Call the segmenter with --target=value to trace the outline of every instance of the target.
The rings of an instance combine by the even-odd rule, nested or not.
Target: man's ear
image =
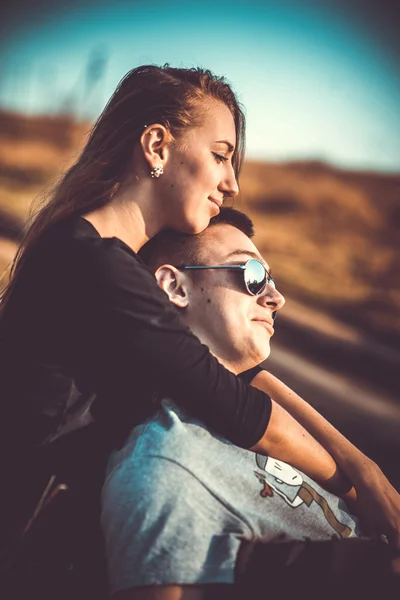
[[[146,128],[141,137],[140,142],[144,156],[151,170],[157,167],[162,167],[165,163],[168,153],[168,147],[173,139],[171,134],[162,124],[155,124]]]
[[[186,276],[181,271],[170,265],[161,265],[155,273],[156,280],[159,286],[168,296],[169,300],[179,308],[186,308],[189,303],[189,293]]]

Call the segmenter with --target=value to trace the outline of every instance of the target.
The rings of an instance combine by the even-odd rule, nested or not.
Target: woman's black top
[[[177,311],[157,285],[154,276],[137,255],[118,238],[102,238],[91,224],[81,217],[74,217],[56,226],[42,238],[26,261],[3,313],[0,323],[0,365],[1,373],[0,436],[3,448],[11,452],[40,446],[94,419],[110,439],[117,438],[149,415],[154,407],[154,391],[171,396],[179,404],[236,445],[249,448],[262,437],[270,419],[271,401],[267,395],[251,387],[224,368],[199,341],[182,322]]]

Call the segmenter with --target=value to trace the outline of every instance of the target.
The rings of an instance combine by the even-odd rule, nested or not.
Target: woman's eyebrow
[[[217,143],[226,144],[229,152],[233,152],[234,151],[234,147],[229,141],[225,140],[219,140],[214,143]]]

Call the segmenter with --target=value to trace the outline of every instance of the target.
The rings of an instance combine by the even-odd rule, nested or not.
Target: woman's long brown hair
[[[23,265],[41,236],[56,224],[69,217],[86,213],[104,205],[109,202],[116,187],[123,182],[126,172],[132,160],[133,148],[140,138],[145,125],[160,123],[168,129],[175,140],[185,128],[200,124],[201,108],[206,98],[212,98],[225,104],[232,113],[236,128],[236,145],[233,161],[235,173],[239,175],[244,153],[245,121],[244,115],[234,93],[225,79],[200,68],[182,69],[166,66],[160,67],[149,65],[133,69],[123,78],[93,128],[87,143],[76,162],[64,175],[55,188],[47,204],[34,215],[12,265],[9,283],[0,295],[0,317],[3,312]]]

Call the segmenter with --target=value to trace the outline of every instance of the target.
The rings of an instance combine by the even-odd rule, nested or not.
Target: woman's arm
[[[374,463],[358,449],[342,434],[308,403],[276,377],[267,371],[260,371],[252,381],[252,385],[267,393],[298,422],[326,449],[346,475],[353,481],[359,481],[361,476],[372,467]]]
[[[385,533],[396,548],[400,549],[400,496],[387,479],[377,465],[360,451],[311,406],[277,378],[267,371],[260,371],[252,381],[253,385],[271,395],[271,397],[310,433],[327,451],[333,458],[341,471],[345,474],[354,486],[357,494],[357,502],[350,507],[362,516],[370,527],[372,532],[378,534]],[[266,440],[272,433],[270,426],[264,443],[262,439],[256,446],[265,446]]]
[[[137,392],[140,380],[149,382],[154,389],[173,398],[183,408],[203,421],[217,432],[236,444],[280,459],[298,468],[330,490],[338,494],[349,487],[328,452],[285,410],[277,404],[272,405],[271,399],[265,393],[250,386],[221,365],[181,321],[178,311],[168,300],[165,294],[158,286],[152,273],[116,241],[109,241],[107,250],[103,251],[103,241],[90,258],[97,261],[89,270],[96,276],[95,282],[85,277],[81,285],[90,285],[94,297],[90,300],[86,325],[90,330],[91,349],[88,354],[95,367],[96,387],[111,389],[114,400],[114,407],[107,403],[95,404],[92,411],[95,420],[101,418],[109,425],[118,413],[117,399],[125,395],[128,406],[135,402],[137,419],[151,409],[148,397]],[[255,445],[261,438],[264,443]]]
[[[355,499],[353,487],[349,480],[341,472],[333,458],[321,444],[286,410],[272,399],[272,410],[268,427],[264,435],[259,442],[250,449],[255,452],[272,456],[290,464],[297,468],[316,481],[329,492],[342,496],[348,492],[350,498]]]
[[[267,454],[291,464],[319,483],[323,487],[331,492],[346,498],[346,500],[355,500],[355,491],[349,480],[341,473],[332,457],[308,431],[283,408],[272,399],[271,415],[267,431],[262,438],[251,450],[263,454]],[[248,383],[253,382],[258,374],[263,372],[261,367],[257,366],[240,374],[240,378]]]

